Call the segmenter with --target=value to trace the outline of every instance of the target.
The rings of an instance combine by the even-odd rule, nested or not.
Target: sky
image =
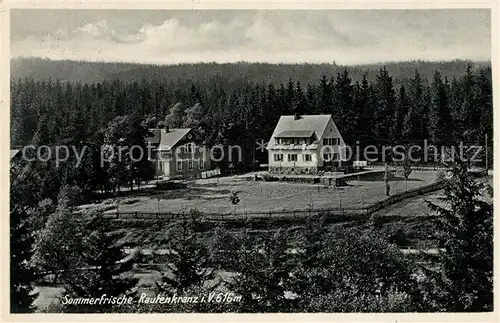
[[[486,9],[381,10],[168,10],[38,10],[12,10],[11,15],[11,56],[77,60],[129,62],[160,64],[170,64],[204,62],[234,62],[239,61],[281,63],[333,63],[351,65],[393,61],[470,59],[477,61],[491,60],[491,24],[490,11]]]

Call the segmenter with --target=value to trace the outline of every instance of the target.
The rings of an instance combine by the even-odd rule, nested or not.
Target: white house
[[[314,174],[319,170],[333,170],[337,167],[341,166],[342,162],[346,160],[346,145],[335,123],[330,115],[292,115],[290,116],[281,116],[269,142],[267,146],[269,157],[269,169],[270,173]]]

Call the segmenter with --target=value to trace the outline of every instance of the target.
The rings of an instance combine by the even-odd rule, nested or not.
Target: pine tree
[[[450,142],[451,138],[450,130],[452,126],[446,87],[441,78],[441,75],[437,70],[434,75],[431,87],[431,102],[429,114],[429,132],[431,141],[435,144],[442,145]]]
[[[374,133],[378,140],[394,141],[395,137],[391,132],[391,128],[394,122],[394,114],[396,102],[395,93],[393,86],[392,76],[390,76],[386,67],[382,68],[376,76],[375,89],[376,110],[374,112],[374,122],[373,127]]]
[[[460,312],[493,311],[493,206],[481,199],[482,190],[484,185],[469,175],[469,162],[457,159],[449,170],[452,176],[449,180],[445,181],[445,205],[428,202],[431,209],[438,213],[438,229],[440,245],[443,249],[440,255],[442,267],[441,273],[429,273],[433,279],[434,298],[438,301],[438,309],[454,312]]]
[[[318,89],[319,104],[318,111],[319,112],[324,114],[333,113],[333,83],[328,80],[324,73],[321,78],[320,83]]]
[[[373,100],[373,96],[372,94],[373,90],[368,81],[365,73],[364,75],[361,84],[354,86],[354,106],[356,106],[358,110],[359,118],[357,125],[356,136],[354,137],[358,140],[360,140],[372,137],[372,120],[374,108]]]
[[[405,117],[403,127],[403,138],[407,141],[413,143],[421,142],[422,138],[422,118],[424,111],[423,102],[424,104],[424,88],[422,80],[420,75],[418,71],[415,71],[414,78],[410,81],[409,92],[409,106],[408,111]]]
[[[405,117],[408,112],[409,104],[405,86],[401,85],[400,89],[398,94],[396,107],[394,117],[394,123],[391,131],[396,139],[396,141],[400,141],[402,138]]]
[[[287,250],[291,235],[291,230],[282,228],[275,231],[264,232],[259,238],[250,237],[246,232],[234,237],[238,240],[236,252],[236,263],[232,266],[237,270],[238,274],[230,280],[225,282],[225,286],[236,295],[240,295],[243,299],[239,302],[234,304],[234,310],[238,312],[250,312],[254,313],[265,312],[286,312],[291,310],[293,301],[288,300],[285,296],[285,292],[289,286],[290,272],[292,272],[293,260],[293,256],[286,252]]]
[[[161,268],[158,269],[162,275],[161,280],[156,282],[157,287],[160,292],[164,292],[181,295],[194,288],[196,289],[203,288],[205,284],[215,277],[213,267],[211,261],[210,253],[206,246],[202,241],[196,228],[200,225],[197,212],[192,211],[190,215],[189,219],[181,220],[171,225],[166,228],[167,244],[169,248],[172,252],[169,256],[169,261],[167,264],[167,271]]]
[[[133,257],[127,257],[122,250],[123,246],[118,242],[123,235],[112,231],[108,219],[103,218],[101,214],[86,214],[87,219],[84,224],[84,233],[80,247],[72,252],[79,252],[79,257],[80,266],[89,270],[82,270],[74,266],[64,273],[63,278],[65,290],[64,294],[74,298],[99,298],[105,294],[109,297],[118,297],[124,295],[128,297],[134,297],[138,278],[132,276],[131,271],[134,261]],[[62,309],[66,312],[113,312],[113,304],[85,305],[68,305]]]
[[[28,207],[24,205],[24,194],[26,194],[21,185],[18,185],[17,178],[17,174],[11,172],[11,178],[14,180],[11,185],[10,196],[10,311],[13,313],[28,313],[34,311],[33,301],[37,298],[37,294],[33,293],[34,289],[33,285],[36,278],[34,268],[31,263],[31,259],[34,240],[32,229],[29,225],[28,216]]]
[[[146,142],[146,137],[149,130],[142,125],[142,119],[138,113],[134,113],[128,120],[128,127],[126,137],[126,143],[129,148],[129,174],[128,181],[131,188],[133,188],[134,181],[140,188],[141,182],[151,180],[154,176],[154,169],[148,155],[149,151]]]
[[[488,136],[488,146],[493,147],[493,104],[492,93],[491,72],[491,68],[480,70],[479,75],[477,76],[474,94],[475,98],[474,101],[477,106],[477,110],[480,116],[478,132],[479,132],[479,142],[482,142],[482,139]],[[493,156],[492,150],[490,151],[488,156]],[[492,158],[489,163],[492,164]]]
[[[352,81],[346,68],[342,73],[338,73],[335,82],[333,95],[334,113],[333,117],[335,121],[339,126],[339,130],[347,144],[352,144],[353,135],[357,125],[358,115],[353,103],[353,90]]]

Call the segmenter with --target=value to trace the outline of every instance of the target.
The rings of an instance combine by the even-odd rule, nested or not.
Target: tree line
[[[209,145],[239,145],[243,152],[243,162],[232,165],[233,169],[244,171],[267,161],[267,152],[256,151],[256,142],[269,139],[280,116],[292,114],[331,114],[347,144],[363,146],[370,145],[421,144],[425,139],[438,146],[455,144],[460,140],[475,144],[484,144],[486,135],[491,150],[492,142],[492,95],[491,68],[487,67],[474,72],[470,63],[461,77],[449,79],[436,70],[431,80],[425,79],[417,69],[406,85],[395,86],[393,77],[385,67],[381,68],[373,81],[369,81],[365,74],[361,81],[353,81],[347,69],[330,78],[324,75],[315,83],[303,84],[292,79],[279,85],[247,82],[244,78],[231,82],[220,75],[207,84],[194,81],[144,79],[139,82],[106,81],[92,84],[64,83],[57,80],[39,81],[28,79],[14,81],[11,85],[11,146],[21,147],[30,143],[36,145],[87,147],[84,161],[77,168],[71,159],[62,167],[56,168],[50,163],[32,163],[32,168],[37,167],[45,170],[35,172],[41,182],[50,186],[45,190],[55,195],[63,184],[77,185],[86,193],[99,188],[114,191],[121,185],[129,185],[135,181],[147,180],[152,176],[146,164],[100,166],[99,150],[104,144],[116,150],[120,146],[145,145],[146,129],[167,124],[173,127],[195,127],[203,133]],[[229,163],[225,159],[220,166],[223,171],[228,169]]]

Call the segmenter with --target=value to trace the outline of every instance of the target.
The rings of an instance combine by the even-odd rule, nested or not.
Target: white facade
[[[346,160],[346,156],[345,143],[334,122],[330,115],[306,115],[298,117],[295,116],[282,116],[279,121],[267,146],[269,155],[269,168],[271,172],[275,172],[290,171],[306,173],[313,173],[320,169],[326,168],[332,166],[339,166],[341,162]]]

